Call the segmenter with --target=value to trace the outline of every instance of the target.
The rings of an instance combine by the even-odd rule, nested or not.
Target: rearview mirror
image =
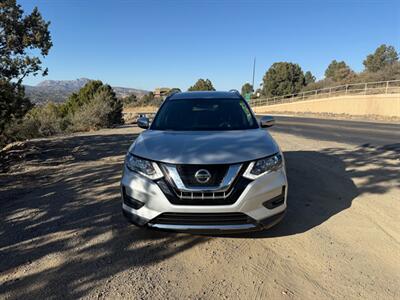
[[[140,117],[137,121],[138,127],[145,129],[148,129],[150,124],[150,122],[148,118],[146,117]]]
[[[261,128],[267,128],[273,126],[275,123],[275,119],[271,116],[263,116],[260,120],[260,124]]]

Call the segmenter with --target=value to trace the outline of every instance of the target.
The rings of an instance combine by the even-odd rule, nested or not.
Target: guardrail
[[[350,84],[343,85],[315,90],[302,92],[296,94],[292,94],[267,98],[250,99],[249,103],[252,107],[289,103],[308,100],[350,95],[366,95],[385,94],[400,93],[400,80],[394,80],[390,81],[373,82]]]

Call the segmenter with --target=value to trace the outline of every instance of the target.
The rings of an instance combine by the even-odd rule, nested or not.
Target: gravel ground
[[[289,182],[288,214],[281,223],[268,231],[225,237],[171,233],[138,228],[128,223],[121,215],[119,192],[119,182],[124,153],[139,131],[133,126],[84,134],[32,141],[25,144],[26,149],[14,155],[8,172],[0,175],[0,299],[82,298],[111,299],[119,298],[142,299],[284,299],[288,298],[307,299],[335,298],[342,299],[400,299],[400,293],[400,174],[399,147],[360,146],[305,138],[285,133],[272,132],[283,149],[287,162]]]

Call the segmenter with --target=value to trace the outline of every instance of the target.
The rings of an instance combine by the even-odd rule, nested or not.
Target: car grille
[[[182,181],[186,186],[195,186],[193,187],[202,186],[216,186],[220,185],[229,168],[229,165],[177,165],[176,167]],[[199,169],[204,169],[209,171],[211,175],[211,179],[206,183],[200,183],[195,179],[195,174]]]
[[[229,197],[233,190],[231,189],[230,191],[220,192],[184,192],[177,190],[175,191],[177,195],[180,199],[203,199],[201,200],[208,199],[223,199]]]
[[[163,213],[151,221],[152,224],[161,224],[184,225],[231,225],[252,224],[256,222],[244,213]]]

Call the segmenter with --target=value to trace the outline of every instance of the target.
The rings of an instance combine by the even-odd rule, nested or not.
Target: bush
[[[115,109],[112,105],[112,101],[110,101],[109,96],[106,91],[101,91],[95,95],[93,99],[88,103],[82,106],[71,118],[71,130],[76,131],[81,131],[96,130],[103,127],[110,127],[114,124],[113,120],[115,116],[114,115]]]
[[[82,131],[95,130],[104,127],[111,127],[118,124],[123,124],[122,113],[122,104],[121,100],[117,98],[112,88],[108,85],[104,85],[99,81],[95,81],[89,83],[77,93],[71,96],[65,104],[58,104],[50,103],[43,105],[37,106],[30,110],[22,117],[17,118],[16,114],[12,119],[0,124],[2,129],[0,132],[0,147],[8,143],[19,140],[23,140],[32,138],[49,136],[67,131]],[[0,99],[7,99],[8,94],[4,93],[0,93]],[[0,108],[4,107],[1,100],[0,102]]]
[[[395,62],[391,64],[384,67],[380,70],[376,72],[364,71],[360,73],[353,73],[352,75],[341,81],[336,81],[330,78],[326,78],[313,83],[309,84],[302,89],[302,91],[308,91],[326,88],[334,87],[339,85],[352,84],[386,81],[395,80],[400,80],[400,62]]]
[[[150,93],[146,94],[140,98],[136,98],[136,100],[128,103],[126,100],[124,103],[125,107],[136,107],[153,106],[158,107],[162,104],[163,100],[163,98],[161,97],[154,97],[154,95],[151,91]]]
[[[339,85],[339,84],[331,79],[327,78],[329,79],[325,79],[310,83],[303,88],[302,91],[306,91],[317,90],[326,88]]]
[[[60,106],[52,103],[47,103],[49,104],[34,107],[21,119],[14,120],[4,131],[4,133],[0,139],[0,144],[3,145],[10,142],[40,137],[46,137],[63,132],[67,127],[67,122],[62,116]]]
[[[380,81],[399,80],[400,78],[400,62],[397,61],[380,69],[379,71],[375,72],[363,71],[365,72],[360,73],[357,79],[360,82],[369,82]]]
[[[60,106],[53,103],[49,103],[40,107],[36,107],[29,111],[25,118],[27,123],[27,120],[37,125],[37,130],[38,136],[49,136],[60,133],[66,129],[66,125],[63,118],[60,110]]]
[[[107,117],[110,124],[123,124],[122,114],[122,110],[123,106],[121,100],[117,98],[111,86],[102,83],[102,82],[98,80],[96,81],[90,81],[82,88],[76,93],[72,94],[68,99],[64,105],[62,109],[64,116],[73,118],[77,123],[82,124],[83,120],[78,120],[75,116],[77,113],[82,115],[81,109],[89,110],[87,109],[93,110],[94,106],[89,104],[97,97],[100,97],[103,101],[107,102],[111,109],[108,113]],[[99,98],[95,101],[97,104],[101,104]],[[99,109],[106,109],[102,105]],[[103,121],[97,121],[91,124],[97,123]],[[87,111],[86,113],[90,115]],[[109,127],[110,125],[106,126]]]

